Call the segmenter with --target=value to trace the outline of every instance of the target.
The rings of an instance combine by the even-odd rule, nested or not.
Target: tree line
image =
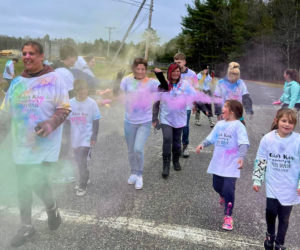
[[[180,51],[187,55],[188,66],[197,71],[207,66],[213,68],[218,76],[225,76],[228,62],[237,60],[241,65],[242,77],[246,79],[274,81],[282,81],[283,71],[287,68],[293,68],[300,69],[300,25],[299,20],[300,0],[205,0],[194,0],[193,5],[187,5],[187,15],[182,18],[182,32],[177,36],[161,46],[155,30],[150,30],[150,44],[149,59],[155,61],[169,64],[173,59],[174,54]],[[57,44],[61,45],[67,43],[77,46],[79,53],[85,55],[90,53],[110,59],[115,53],[122,42],[113,40],[110,45],[110,54],[107,56],[108,46],[108,41],[97,39],[93,42],[76,42],[71,38],[51,40],[48,34],[37,40],[44,44]],[[119,55],[119,59],[129,63],[135,57],[144,55],[146,36],[146,32],[139,43],[130,42],[125,44]],[[0,49],[20,49],[22,44],[28,37],[20,38],[0,36]]]
[[[182,24],[183,28],[181,34],[164,45],[165,53],[158,56],[158,60],[170,60],[171,55],[179,50],[187,55],[188,61],[191,67],[197,69],[205,67],[207,65],[215,69],[218,75],[225,76],[227,63],[231,61],[238,61],[241,65],[242,76],[246,79],[280,81],[282,81],[283,71],[287,68],[294,68],[299,70],[300,66],[300,25],[299,20],[300,0],[271,0],[267,1],[259,0],[209,0],[205,1],[195,0],[193,6],[187,5],[187,14],[182,20]]]

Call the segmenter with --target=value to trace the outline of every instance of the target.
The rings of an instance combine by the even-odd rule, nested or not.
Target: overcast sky
[[[20,37],[29,36],[33,38],[42,37],[46,34],[49,34],[51,39],[71,37],[77,41],[88,41],[92,42],[96,39],[101,38],[108,41],[108,31],[105,27],[111,26],[115,28],[112,33],[112,40],[121,40],[134,17],[139,7],[125,3],[126,2],[142,2],[142,0],[40,0],[15,0],[1,1],[1,10],[0,21],[1,25],[0,34],[4,35]],[[181,32],[181,17],[186,15],[186,4],[193,4],[194,0],[154,0],[154,10],[152,18],[152,26],[157,32],[161,43],[165,42],[173,38]],[[133,28],[131,33],[126,41],[132,41],[136,43],[141,39],[141,35],[147,27],[150,0],[146,0],[146,5],[140,14]]]

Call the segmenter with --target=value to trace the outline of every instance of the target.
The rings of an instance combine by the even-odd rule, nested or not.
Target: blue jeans
[[[191,114],[191,110],[187,110],[187,122],[185,127],[183,127],[182,140],[182,144],[184,145],[188,145],[189,143],[189,123]]]
[[[148,137],[149,137],[151,129],[151,121],[149,122],[144,123],[140,124],[133,124],[126,121],[124,123],[124,127],[125,137],[128,149],[128,158],[131,169],[131,174],[135,174],[141,176],[142,176],[143,172],[144,164],[144,146]]]

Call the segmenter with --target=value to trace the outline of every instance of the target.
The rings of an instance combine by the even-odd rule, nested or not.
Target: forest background
[[[225,76],[227,63],[234,60],[241,64],[242,78],[247,79],[263,81],[282,82],[283,71],[287,68],[293,68],[300,69],[300,0],[209,0],[205,1],[195,0],[193,5],[187,5],[187,15],[182,18],[182,32],[166,43],[160,44],[155,29],[146,30],[142,39],[139,43],[125,43],[118,57],[117,67],[128,65],[134,57],[144,56],[146,37],[150,34],[150,45],[149,58],[156,66],[172,62],[174,54],[180,51],[186,54],[188,66],[197,72],[208,66],[215,71],[217,76]],[[91,53],[99,57],[104,57],[107,66],[119,47],[122,41],[111,41],[110,46],[110,54],[107,58],[108,41],[99,38],[92,42],[76,42],[72,38],[58,39],[51,39],[46,33],[43,38],[34,39],[44,44],[56,45],[71,44],[77,47],[80,55],[86,55]],[[10,37],[0,34],[0,50],[9,49],[20,49],[22,44],[31,37]],[[47,58],[51,61],[55,58]]]

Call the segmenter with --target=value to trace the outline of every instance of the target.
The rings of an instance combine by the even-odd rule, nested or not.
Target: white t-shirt
[[[73,67],[72,68],[78,69],[82,71],[87,64],[85,60],[82,56],[78,56],[78,57]]]
[[[228,177],[234,177],[239,178],[240,176],[239,163],[238,165],[239,155],[239,145],[244,144],[250,145],[249,144],[246,128],[239,120],[229,121],[222,120],[217,123],[214,128],[211,132],[206,139],[214,145],[214,149],[213,156],[209,165],[207,172],[211,174],[215,174],[219,176]]]
[[[73,89],[74,77],[70,70],[66,69],[68,68],[60,67],[62,68],[56,68],[55,71],[56,72],[61,76],[63,80],[68,91],[74,90]]]
[[[210,85],[212,81],[212,77],[208,74],[206,75],[202,75],[201,71],[200,73],[197,74],[197,77],[199,81],[199,86],[200,84],[200,82],[203,81],[203,82],[202,87],[203,90],[207,91],[211,89]],[[206,78],[203,80],[202,79],[204,77]],[[201,88],[201,86],[198,87]]]
[[[82,147],[90,147],[92,132],[93,121],[101,118],[100,112],[96,101],[89,97],[85,101],[79,102],[75,97],[70,100],[70,104],[72,109],[72,111],[68,118],[71,124],[71,142],[73,148]]]
[[[196,73],[192,70],[188,68],[186,68],[186,72],[181,73],[181,79],[187,81],[193,88],[197,89],[199,88],[198,79]],[[191,110],[193,106],[193,104],[189,104],[187,107],[187,110]]]
[[[14,71],[14,64],[12,60],[8,60],[5,65],[3,76],[3,78],[9,79],[13,79]]]
[[[173,85],[173,88],[169,91],[164,91],[159,93],[160,98],[160,122],[175,128],[180,128],[186,126],[187,120],[187,107],[193,103],[195,96],[196,92],[194,88],[192,87],[190,83],[184,80],[180,79],[179,83]]]
[[[57,162],[61,145],[62,126],[60,126],[46,137],[41,137],[37,135],[34,128],[38,125],[37,124],[49,119],[54,113],[57,108],[70,109],[68,93],[60,77],[55,72],[51,72],[38,77],[28,78],[20,76],[13,80],[7,93],[2,108],[3,110],[11,114],[12,121],[11,124],[12,129],[13,159],[16,164],[39,164],[45,161],[48,162]]]
[[[159,82],[151,78],[146,78],[141,81],[137,80],[131,75],[122,79],[120,87],[126,94],[126,100],[125,121],[134,124],[139,124],[146,123],[152,121],[152,104],[157,98],[156,94],[157,94]]]
[[[267,160],[267,165],[265,177],[266,187],[266,196],[269,198],[273,198],[278,199],[281,204],[285,206],[292,205],[300,203],[300,196],[298,196],[297,191],[298,184],[300,177],[300,134],[294,132],[289,136],[285,138],[281,138],[274,130],[267,134],[261,139],[256,158],[259,159],[263,159]]]

